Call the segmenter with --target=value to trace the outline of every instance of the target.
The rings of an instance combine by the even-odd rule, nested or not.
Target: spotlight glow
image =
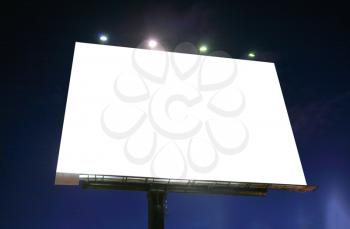
[[[252,58],[256,58],[254,57],[256,56],[254,52],[249,52],[248,55],[248,57]]]
[[[205,45],[203,45],[199,47],[199,51],[202,53],[204,53],[208,51],[208,47]]]
[[[104,42],[108,41],[108,37],[105,35],[100,35],[99,40],[100,38],[100,41]]]
[[[148,47],[152,49],[157,47],[158,43],[156,40],[152,39],[151,38],[148,42]]]

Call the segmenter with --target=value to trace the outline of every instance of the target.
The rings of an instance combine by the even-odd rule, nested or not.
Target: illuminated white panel
[[[57,174],[88,174],[188,179],[289,184],[305,185],[306,183],[282,94],[274,64],[262,62],[176,53],[154,50],[148,50],[80,43],[76,43],[57,169]]]

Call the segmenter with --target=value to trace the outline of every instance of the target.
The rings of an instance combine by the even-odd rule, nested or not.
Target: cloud
[[[342,124],[342,120],[343,121],[349,117],[345,113],[349,113],[350,95],[350,91],[347,91],[331,98],[324,100],[314,101],[303,105],[299,105],[292,107],[289,111],[291,121],[294,132],[296,136],[306,136],[323,134]]]

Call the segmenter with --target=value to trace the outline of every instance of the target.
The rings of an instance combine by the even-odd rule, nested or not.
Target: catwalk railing
[[[280,184],[259,183],[239,182],[218,181],[198,180],[172,179],[139,177],[121,176],[88,175],[79,175],[79,184],[84,188],[111,189],[142,191],[153,191],[176,192],[192,193],[215,194],[240,195],[259,196],[265,196],[269,190],[283,190],[297,192],[309,192],[315,190],[317,187],[313,185],[302,185]]]

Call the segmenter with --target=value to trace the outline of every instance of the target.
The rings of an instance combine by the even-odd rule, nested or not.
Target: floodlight
[[[255,58],[256,54],[253,52],[249,52],[248,55],[248,57],[253,58]]]
[[[199,47],[199,49],[200,53],[204,53],[208,51],[208,47],[205,45],[203,45]]]
[[[108,37],[105,35],[100,35],[99,40],[100,38],[100,41],[104,42],[108,41]]]
[[[152,49],[157,47],[158,43],[156,40],[152,39],[151,38],[148,42],[148,47]]]

